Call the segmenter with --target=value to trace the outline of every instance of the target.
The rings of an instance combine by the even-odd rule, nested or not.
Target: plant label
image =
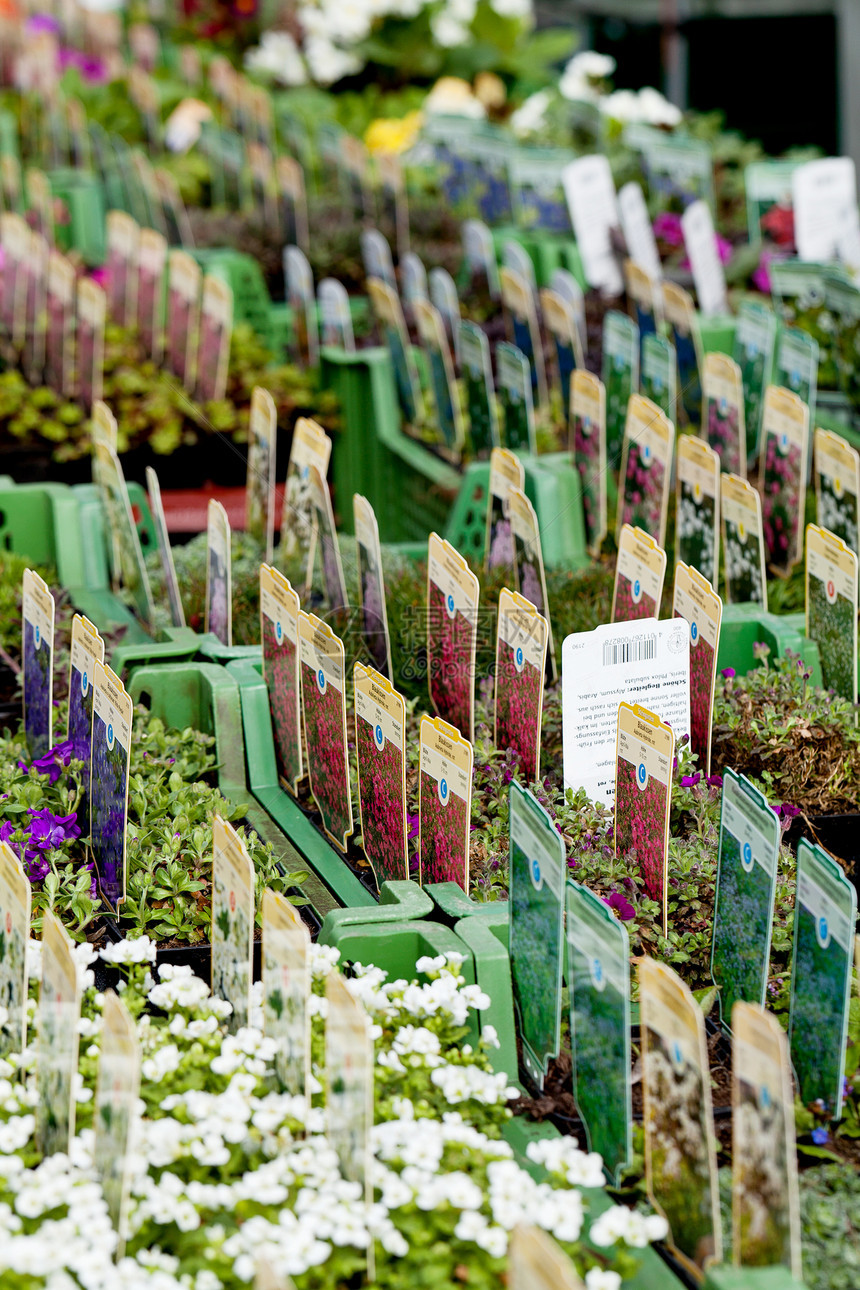
[[[459,460],[465,436],[465,429],[454,379],[454,368],[443,319],[438,309],[428,301],[416,299],[413,305],[413,311],[421,343],[426,354],[430,373],[430,385],[440,450],[452,460]]]
[[[411,348],[401,305],[396,292],[381,279],[368,278],[367,289],[376,319],[391,357],[401,414],[407,427],[416,427],[423,415],[422,398],[415,358]]]
[[[613,804],[615,785],[618,703],[633,703],[637,695],[647,695],[649,707],[680,736],[690,731],[689,667],[689,633],[684,624],[673,619],[658,621],[652,619],[600,626],[592,631],[573,634],[564,639],[562,662],[563,698],[564,788],[584,788],[591,800]]]
[[[681,219],[684,241],[691,267],[700,313],[707,317],[726,314],[728,310],[725,278],[717,244],[710,207],[706,201],[699,199],[686,208]]]
[[[856,554],[860,555],[860,511],[857,506],[860,495],[860,454],[844,439],[829,431],[817,428],[814,435],[814,476],[816,499],[816,518],[819,526],[827,529],[847,544]]]
[[[362,140],[343,131],[339,134],[336,160],[351,207],[353,217],[356,221],[365,222],[372,218],[373,203],[369,185],[368,151]]]
[[[319,362],[319,342],[312,270],[305,254],[298,246],[286,245],[283,251],[283,262],[287,302],[291,310],[292,328],[291,358],[301,369],[316,368]]]
[[[232,579],[231,530],[228,515],[222,503],[210,498],[207,509],[207,574],[204,631],[213,633],[222,644],[228,647],[232,646]]]
[[[292,1096],[309,1097],[311,1070],[311,1028],[309,1002],[312,986],[310,955],[311,939],[298,911],[285,896],[266,887],[262,896],[262,969],[264,1028],[266,1035],[278,1045],[273,1064],[282,1091]]]
[[[430,300],[440,314],[455,364],[459,364],[459,327],[461,319],[460,305],[456,286],[450,274],[444,268],[436,267],[429,272],[429,290]]]
[[[857,646],[858,568],[857,555],[842,540],[823,528],[810,524],[806,530],[806,636],[818,644],[824,686],[854,705],[857,697]]]
[[[364,647],[376,671],[392,679],[393,671],[381,550],[377,520],[371,503],[359,494],[353,496],[353,509],[362,639]]]
[[[689,434],[683,434],[678,438],[676,488],[676,532],[675,553],[676,561],[693,567],[711,584],[715,584],[718,572],[720,459],[716,452],[703,441]]]
[[[158,478],[152,467],[146,466],[147,492],[155,530],[160,562],[166,586],[172,625],[178,628],[185,628],[184,610],[175,569],[172,549],[169,538]]]
[[[41,385],[45,360],[47,321],[47,283],[50,249],[47,240],[37,233],[31,233],[29,252],[24,268],[24,282],[23,289],[26,317],[23,348],[21,362],[25,377],[31,385]]]
[[[72,755],[83,763],[82,770],[81,799],[78,810],[81,832],[85,835],[89,832],[90,772],[95,663],[104,663],[104,643],[93,623],[77,613],[73,618],[71,633],[67,738],[72,743]]]
[[[570,390],[570,413],[573,459],[579,474],[587,548],[592,555],[597,555],[607,532],[607,500],[606,393],[602,380],[579,366],[572,374]]]
[[[50,182],[45,172],[36,168],[28,168],[26,172],[26,185],[29,208],[32,215],[35,219],[34,232],[52,244],[54,239],[53,197]]]
[[[260,598],[263,675],[268,692],[279,780],[294,796],[304,775],[302,749],[298,633],[299,597],[283,574],[264,563],[260,569]]]
[[[428,540],[427,662],[430,701],[438,714],[453,725],[470,741],[474,738],[474,687],[479,588],[478,578],[469,568],[464,558],[445,540],[432,532]]]
[[[572,307],[583,356],[587,348],[587,335],[584,294],[581,285],[571,272],[565,269],[556,269],[551,276],[550,289],[567,301]]]
[[[349,608],[348,603],[339,545],[327,482],[314,463],[309,468],[309,482],[315,529],[315,547],[320,551],[325,602],[327,609],[335,613]],[[308,566],[308,586],[313,582],[313,565]]]
[[[570,1025],[574,1099],[585,1128],[588,1148],[601,1154],[608,1177],[614,1181],[632,1156],[632,1135],[630,950],[627,930],[606,903],[581,884],[568,880],[566,892],[566,922],[570,1001]]]
[[[719,457],[720,470],[746,478],[747,448],[743,386],[741,369],[733,359],[723,353],[711,352],[705,356],[702,374],[703,405],[702,410],[702,437]]]
[[[31,883],[16,853],[8,843],[0,841],[0,944],[3,952],[0,956],[0,994],[6,1014],[5,1020],[0,1028],[0,1058],[12,1052],[19,1053],[24,1051],[26,1040],[28,989],[27,948],[30,932],[31,902]]]
[[[126,895],[126,831],[131,739],[133,718],[133,702],[115,672],[95,659],[90,772],[90,826],[91,848],[99,891],[110,911],[115,914]]]
[[[625,285],[634,320],[639,330],[640,344],[648,336],[652,336],[656,334],[661,313],[661,296],[659,279],[652,278],[646,271],[629,258],[624,265]]]
[[[295,245],[307,253],[309,246],[309,230],[304,172],[299,161],[291,157],[281,155],[275,163],[275,169],[279,201],[281,228],[281,235],[286,245]]]
[[[570,408],[572,374],[578,368],[585,367],[581,343],[575,317],[570,302],[549,288],[543,288],[540,293],[541,311],[545,328],[552,338],[555,351],[555,361],[554,370],[556,395],[560,402],[560,417],[562,421],[567,417]]]
[[[409,253],[409,219],[408,202],[404,168],[400,158],[392,153],[380,153],[375,158],[381,202],[381,220],[390,231],[389,235],[395,245],[398,257],[401,264],[405,255]]]
[[[344,854],[347,849],[347,840],[353,831],[353,820],[348,761],[346,713],[344,645],[333,633],[330,625],[300,610],[298,618],[302,703],[310,789],[321,815],[324,831]]]
[[[280,1275],[276,1274],[269,1260],[261,1256],[257,1258],[254,1290],[295,1290],[295,1284],[287,1274]]]
[[[826,262],[839,257],[852,264],[857,262],[853,255],[857,221],[857,187],[854,161],[848,157],[826,157],[798,166],[792,176],[792,200],[797,254],[800,259],[813,262]]]
[[[527,357],[518,347],[507,342],[500,342],[496,347],[496,364],[499,398],[504,424],[504,436],[506,447],[511,451],[535,454],[536,450],[536,432],[530,369]]]
[[[45,362],[47,383],[55,392],[66,398],[72,398],[74,387],[75,339],[75,304],[76,276],[74,267],[69,259],[56,250],[52,250],[49,257],[46,301],[47,311],[46,345]]]
[[[773,383],[796,394],[809,409],[809,424],[814,426],[819,356],[819,345],[815,338],[799,328],[785,327],[780,334],[774,371]]]
[[[664,282],[662,286],[664,314],[670,328],[672,342],[675,349],[678,372],[678,387],[679,395],[678,410],[684,423],[695,428],[700,427],[702,392],[700,372],[703,364],[700,333],[692,299],[687,291],[673,283]]]
[[[565,862],[565,843],[546,811],[529,792],[512,782],[509,791],[510,845],[509,858],[510,904],[509,942],[512,982],[519,1020],[524,1066],[542,1091],[550,1059],[560,1052]]]
[[[721,479],[721,494],[720,503],[725,565],[725,586],[727,603],[756,603],[767,612],[767,588],[760,494],[746,480],[734,475],[724,475]]]
[[[141,229],[138,250],[137,325],[144,352],[158,365],[161,361],[163,349],[162,310],[167,259],[167,243],[162,234],[152,229]]]
[[[424,265],[419,256],[412,252],[407,252],[400,260],[400,272],[402,297],[404,313],[410,322],[414,321],[414,304],[417,299],[429,300],[429,293],[427,273]]]
[[[320,281],[317,291],[317,304],[319,317],[320,339],[323,346],[336,348],[351,353],[355,353],[355,342],[348,295],[344,286],[337,279],[329,277]]]
[[[688,622],[690,630],[690,693],[691,715],[690,743],[692,751],[697,755],[699,767],[705,775],[710,775],[713,701],[723,602],[708,580],[696,569],[683,563],[676,565],[673,605],[673,617],[682,617]]]
[[[44,756],[53,745],[52,734],[53,705],[52,701],[55,605],[50,589],[41,576],[31,569],[25,569],[22,581],[22,619],[23,653],[22,664],[23,716],[26,743],[31,757],[34,761]]]
[[[271,563],[274,548],[275,500],[275,477],[277,434],[277,412],[271,392],[257,385],[253,390],[249,417],[245,520],[245,531],[264,546],[267,563]]]
[[[80,278],[77,288],[77,323],[76,327],[77,387],[78,398],[85,410],[92,408],[95,402],[101,399],[103,386],[104,338],[106,307],[106,297],[104,291],[90,278]]]
[[[611,465],[614,471],[620,458],[629,401],[639,384],[639,337],[637,325],[624,314],[611,309],[604,317],[602,342],[603,346],[602,379],[606,393],[607,446]]]
[[[525,490],[525,471],[522,461],[513,453],[505,449],[493,448],[490,459],[489,494],[487,513],[487,525],[484,566],[488,570],[502,566],[510,569],[512,576],[514,569],[513,533],[511,524],[509,500],[511,489]]]
[[[619,537],[611,616],[612,623],[659,617],[667,558],[665,552],[649,534],[629,524],[624,524]]]
[[[746,435],[746,451],[748,462],[758,457],[761,438],[761,425],[765,390],[770,380],[774,354],[776,327],[776,316],[770,307],[750,301],[744,301],[739,308],[732,352],[732,356],[741,371],[744,399],[744,419]]]
[[[469,888],[469,842],[473,757],[472,744],[447,722],[424,715],[421,719],[419,733],[419,854],[421,883],[454,882],[466,893]]]
[[[537,294],[537,288],[534,265],[530,255],[518,241],[509,238],[502,245],[502,266],[527,284],[534,300]],[[505,290],[504,279],[501,283],[502,298],[504,303]]]
[[[26,320],[26,301],[24,291],[24,276],[30,242],[30,231],[24,220],[17,214],[6,213],[0,216],[0,236],[4,257],[3,267],[2,320],[5,336],[16,351],[23,345]]]
[[[470,294],[488,295],[491,299],[498,300],[502,297],[495,251],[491,231],[483,221],[475,219],[464,220],[462,228],[462,243]]]
[[[202,274],[196,262],[187,252],[171,249],[168,259],[168,302],[166,336],[166,357],[169,368],[189,392],[194,389],[197,363],[197,346]]]
[[[135,220],[123,211],[108,211],[106,222],[107,263],[108,273],[108,306],[111,320],[124,327],[133,327],[136,316],[137,266],[139,255],[140,228]]]
[[[711,960],[711,975],[719,990],[720,1011],[724,1026],[728,1028],[737,1000],[763,1005],[766,997],[777,874],[780,828],[778,817],[761,792],[744,776],[726,768],[723,777],[719,851]]]
[[[485,332],[477,324],[463,319],[460,324],[460,350],[466,410],[468,419],[472,450],[477,459],[486,459],[494,448],[499,446],[499,434],[498,413],[495,399],[489,345]]]
[[[762,502],[763,533],[768,564],[777,572],[787,575],[793,565],[802,558],[803,533],[802,528],[805,500],[809,430],[809,409],[794,393],[770,385],[765,394],[762,422],[762,442],[759,473]]]
[[[540,754],[540,729],[549,624],[531,603],[518,593],[503,588],[499,596],[496,648],[494,730],[494,743],[499,750],[513,749],[519,754],[519,765],[526,784],[538,780]]]
[[[537,1227],[520,1224],[512,1231],[508,1253],[508,1283],[511,1290],[584,1290],[584,1285],[570,1259],[547,1233]]]
[[[509,159],[509,165],[515,221],[518,227],[528,232],[541,231],[571,237],[571,221],[560,173],[564,164],[571,159],[571,153],[565,149],[545,149],[530,148],[513,151]]]
[[[258,214],[262,213],[262,226],[268,236],[274,241],[280,238],[280,228],[273,158],[269,147],[259,142],[252,142],[247,145],[247,157],[249,173],[251,206]]]
[[[539,526],[536,511],[522,489],[512,489],[509,494],[509,511],[513,536],[515,581],[518,592],[537,609],[547,622],[548,638],[546,665],[547,682],[554,682],[557,677],[555,650],[549,611]]]
[[[628,403],[621,460],[620,485],[622,491],[619,501],[617,525],[617,541],[624,524],[638,526],[656,539],[660,546],[664,546],[674,443],[674,427],[663,411],[644,396],[633,394]]]
[[[645,126],[649,134],[643,141],[642,149],[650,192],[661,196],[661,209],[667,209],[671,203],[683,210],[691,201],[704,200],[713,209],[714,203],[713,159],[711,148],[701,141],[671,134]]]
[[[362,1186],[365,1201],[368,1205],[371,1199],[370,1178],[371,1151],[370,1138],[373,1121],[375,1063],[370,1019],[361,1001],[351,993],[340,973],[330,973],[326,982],[327,1010],[325,1028],[326,1108],[326,1137],[337,1155],[343,1177]]]
[[[663,935],[668,935],[668,856],[669,822],[675,738],[673,729],[652,712],[638,704],[621,702],[618,709],[615,802],[615,852],[619,857],[635,849],[637,863],[642,873],[646,894],[661,906]]]
[[[42,980],[40,988],[37,1063],[36,1141],[45,1160],[58,1152],[68,1153],[74,1134],[76,1105],[74,1092],[78,1066],[81,989],[72,942],[64,927],[49,909],[43,912],[42,937]]]
[[[643,335],[642,344],[641,371],[641,393],[659,408],[674,424],[676,416],[676,374],[677,366],[673,345],[664,337],[655,333]]]
[[[310,466],[315,465],[322,477],[326,478],[331,451],[331,440],[319,424],[307,418],[298,418],[294,428],[286,479],[281,532],[282,558],[299,564],[308,577],[313,567],[314,521],[310,484]]]
[[[721,1261],[722,1248],[717,1171],[714,1147],[710,1078],[703,1012],[688,987],[670,967],[646,957],[639,961],[640,1006],[644,1109],[646,1185],[651,1201],[668,1221],[673,1252],[698,1280],[709,1262]]]
[[[142,552],[139,533],[135,524],[122,465],[108,438],[101,437],[96,427],[100,424],[115,432],[115,423],[103,403],[94,407],[93,422],[94,474],[98,482],[108,521],[115,587],[123,586],[130,594],[138,617],[146,624],[151,624],[154,617],[154,607],[148,574]]]
[[[779,1265],[789,1268],[798,1282],[801,1277],[801,1225],[794,1122],[794,1096],[786,1035],[777,1018],[752,1003],[737,1002],[732,1013],[733,1046],[732,1051],[732,1241],[734,1265],[751,1267]]]
[[[620,268],[612,246],[611,233],[620,225],[614,185],[608,160],[605,155],[594,154],[581,157],[565,166],[561,176],[576,240],[589,286],[599,289],[604,295],[619,296],[623,289],[623,280]]]
[[[662,277],[662,266],[650,218],[641,185],[634,180],[624,185],[618,192],[618,209],[624,238],[630,258],[653,282],[659,283]]]
[[[525,357],[529,367],[532,399],[539,407],[546,407],[548,398],[542,345],[535,307],[535,292],[527,279],[504,264],[500,270],[500,276],[503,305],[508,317],[509,333],[515,346]],[[500,386],[504,383],[499,376]]]
[[[361,252],[366,276],[380,279],[396,292],[397,284],[390,246],[386,238],[377,228],[363,229],[360,235]]]
[[[820,1100],[831,1119],[840,1119],[844,1092],[845,1059],[857,893],[839,865],[825,850],[802,839],[797,848],[797,889],[795,909],[789,1029],[791,1056],[801,1101],[806,1105]]]
[[[225,399],[226,392],[233,316],[233,294],[229,285],[213,274],[203,276],[196,377],[197,381],[196,398],[200,403]]]
[[[249,1023],[251,999],[255,913],[255,887],[254,868],[244,843],[232,825],[216,814],[213,820],[213,848],[211,926],[211,987],[213,996],[228,1001],[233,1007],[227,1022],[228,1030],[234,1034]]]
[[[131,1166],[141,1075],[141,1055],[136,1026],[125,1005],[112,989],[105,993],[94,1112],[93,1162],[111,1222],[118,1235],[117,1257],[121,1259],[125,1243],[131,1180]]]
[[[363,847],[380,891],[385,882],[408,879],[406,808],[406,706],[403,697],[395,691],[387,677],[357,662],[354,667],[354,692],[360,819]]]

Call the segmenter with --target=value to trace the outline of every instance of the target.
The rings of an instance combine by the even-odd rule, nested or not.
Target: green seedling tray
[[[703,1290],[804,1290],[804,1284],[793,1278],[788,1269],[780,1266],[762,1267],[737,1267],[726,1265],[716,1265],[708,1269],[705,1279]]]
[[[492,230],[492,237],[497,259],[501,260],[502,250],[505,242],[515,241],[526,251],[533,263],[537,287],[548,287],[556,269],[569,270],[577,280],[583,291],[587,291],[588,287],[578,247],[572,234],[564,235],[541,231],[527,232],[512,226],[504,226]]]
[[[788,649],[800,655],[810,670],[812,684],[819,686],[823,683],[818,645],[805,636],[805,617],[803,613],[777,615],[763,612],[759,606],[751,604],[726,604],[723,609],[717,665],[719,670],[731,666],[738,675],[744,675],[758,665],[753,653],[754,644],[761,642],[769,646],[774,657],[782,657]]]
[[[58,248],[64,252],[77,251],[87,265],[94,267],[104,265],[106,258],[106,202],[104,188],[99,178],[94,173],[71,167],[52,169],[47,175],[53,198],[63,203],[68,217],[67,222],[55,222],[54,232]]]

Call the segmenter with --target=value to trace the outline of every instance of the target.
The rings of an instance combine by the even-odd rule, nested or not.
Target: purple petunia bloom
[[[603,901],[616,913],[620,920],[625,921],[632,919],[635,915],[635,908],[620,892],[613,892],[608,898],[602,897]]]
[[[696,772],[690,775],[685,775],[681,777],[681,787],[693,787],[698,784],[702,777],[700,772]]]
[[[780,808],[778,813],[785,819],[791,819],[801,815],[801,809],[789,803],[783,803]]]
[[[57,847],[80,836],[80,829],[77,824],[77,814],[73,813],[64,817],[56,816],[48,809],[36,810],[31,808],[30,841],[41,850]]]
[[[736,672],[734,668],[730,667],[727,667],[721,670],[721,675],[726,679],[730,679],[736,677]]]
[[[723,788],[723,776],[715,774],[707,777],[706,782],[710,788]]]

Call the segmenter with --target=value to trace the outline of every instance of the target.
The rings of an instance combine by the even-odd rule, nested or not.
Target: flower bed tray
[[[744,675],[757,665],[753,647],[756,643],[763,643],[769,646],[774,656],[781,657],[789,650],[799,654],[810,670],[812,683],[820,687],[822,682],[818,645],[805,636],[805,617],[803,613],[780,615],[763,612],[759,606],[752,604],[726,604],[723,610],[717,668],[733,667],[738,675]]]

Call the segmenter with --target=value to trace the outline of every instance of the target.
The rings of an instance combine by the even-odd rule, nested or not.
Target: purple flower
[[[690,775],[685,775],[681,777],[681,787],[693,787],[698,784],[702,777],[700,772],[696,772]]]
[[[602,897],[603,901],[615,912],[620,920],[625,921],[632,919],[635,915],[635,908],[620,892],[612,892],[608,898]]]
[[[787,819],[795,818],[801,814],[801,809],[789,803],[783,803],[780,808],[778,814],[780,814],[782,818]]]
[[[683,245],[683,232],[681,218],[679,214],[668,212],[662,212],[655,219],[653,223],[653,230],[655,237],[670,246],[677,247]]]
[[[722,788],[723,784],[723,777],[720,775],[711,775],[706,778],[706,782],[710,788]]]
[[[80,835],[76,812],[64,817],[56,816],[48,809],[36,810],[31,808],[30,841],[41,850],[58,847],[65,841],[72,841]]]
[[[407,838],[411,840],[418,837],[419,825],[419,817],[418,813],[411,813],[407,811],[406,817],[408,827]]]
[[[820,1126],[812,1130],[811,1136],[813,1142],[817,1145],[824,1145],[829,1139],[829,1134],[827,1128]]]
[[[726,679],[730,679],[736,677],[736,672],[734,668],[730,667],[727,667],[721,670],[721,675]]]

